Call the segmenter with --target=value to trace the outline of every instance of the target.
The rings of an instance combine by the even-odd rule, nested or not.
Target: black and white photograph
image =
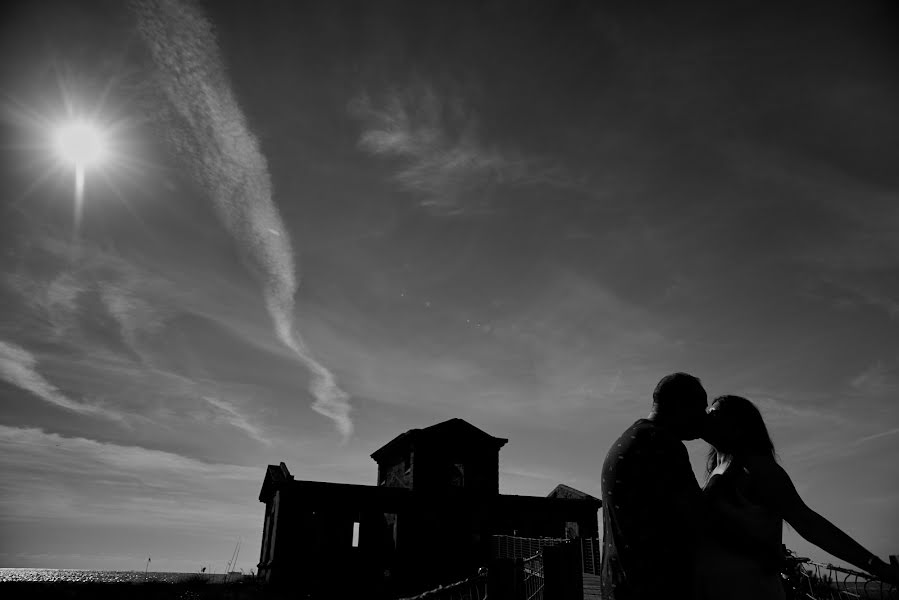
[[[0,9],[0,596],[11,599],[248,600],[899,600],[899,3],[883,0],[10,0]]]

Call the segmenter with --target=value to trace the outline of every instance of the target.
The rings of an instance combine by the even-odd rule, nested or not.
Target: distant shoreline
[[[280,600],[288,598],[275,590],[270,590],[248,575],[236,575],[193,573],[124,571],[107,571],[64,569],[29,569],[1,568],[0,573],[0,597],[11,598],[26,598],[30,600],[59,599],[127,600]]]
[[[251,582],[255,579],[249,574],[236,574],[189,572],[123,571],[82,569],[19,568],[0,568],[0,583],[25,583],[120,584],[139,584],[148,583],[171,584],[190,583],[209,584]]]

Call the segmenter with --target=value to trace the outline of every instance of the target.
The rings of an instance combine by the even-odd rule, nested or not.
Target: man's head
[[[686,373],[678,372],[663,377],[657,385],[653,393],[653,417],[658,423],[663,424],[682,440],[691,440],[699,438],[703,432],[703,425],[705,421],[707,405],[707,395],[699,379]]]

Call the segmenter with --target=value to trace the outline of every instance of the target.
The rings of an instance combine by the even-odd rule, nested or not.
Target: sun
[[[62,74],[56,81],[59,93],[27,98],[10,95],[0,99],[0,110],[21,134],[17,146],[22,150],[21,159],[23,164],[46,167],[39,171],[34,168],[35,178],[22,192],[18,202],[49,182],[63,178],[72,182],[72,197],[74,201],[74,229],[76,237],[80,229],[86,199],[95,197],[99,205],[110,193],[134,214],[131,204],[135,192],[144,196],[141,184],[152,174],[161,173],[162,167],[147,158],[156,138],[144,139],[139,135],[151,121],[128,104],[114,101],[119,92],[114,81],[79,81]],[[83,94],[78,91],[96,89],[102,93]],[[54,185],[54,193],[47,198],[54,197],[62,187]],[[127,185],[127,195],[121,187]]]
[[[108,143],[106,134],[100,126],[87,120],[77,119],[63,124],[57,127],[54,137],[54,148],[58,157],[64,161],[73,165],[78,169],[97,166],[103,163],[108,157]]]

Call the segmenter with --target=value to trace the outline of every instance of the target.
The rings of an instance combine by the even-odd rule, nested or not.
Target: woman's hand
[[[874,556],[871,560],[870,565],[866,570],[877,578],[893,585],[899,586],[899,564],[890,564]]]
[[[717,458],[718,462],[716,467],[709,476],[722,475],[726,472],[729,467],[731,463],[731,457],[728,456],[718,452]]]

